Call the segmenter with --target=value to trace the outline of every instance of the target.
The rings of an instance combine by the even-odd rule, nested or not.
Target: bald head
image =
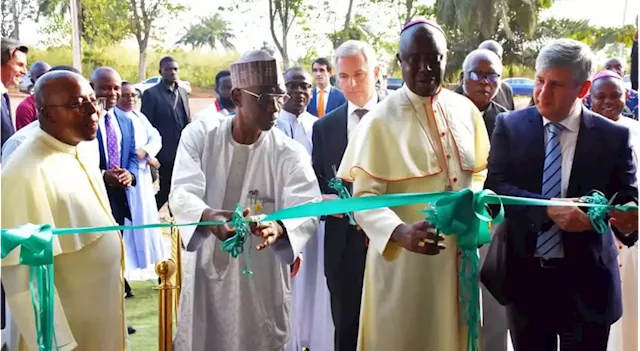
[[[463,72],[468,73],[474,70],[480,65],[484,63],[488,63],[493,68],[494,72],[500,75],[502,74],[503,66],[501,61],[499,57],[494,52],[487,49],[476,49],[467,55],[463,63]]]
[[[502,45],[496,41],[494,40],[484,40],[478,47],[478,49],[484,49],[489,50],[493,52],[502,60],[503,55],[504,51]]]
[[[89,85],[85,78],[78,74],[66,71],[54,71],[42,75],[37,81],[34,88],[34,95],[37,109],[41,109],[46,105],[57,104],[64,100],[69,94],[72,91],[83,84]]]
[[[110,67],[100,67],[93,71],[91,75],[91,85],[95,91],[97,98],[105,98],[105,108],[108,110],[112,109],[116,104],[121,95],[121,88],[122,80],[120,74]]]
[[[447,50],[447,45],[445,35],[436,24],[425,22],[419,22],[406,27],[402,32],[400,36],[400,46],[397,58],[400,63],[403,78],[407,86],[411,91],[420,96],[426,97],[435,95],[443,82],[446,64]]]
[[[45,62],[41,61],[38,61],[33,64],[30,69],[30,77],[31,81],[35,84],[39,77],[48,72],[51,68],[51,66]]]
[[[112,68],[110,67],[99,67],[93,71],[90,77],[91,84],[95,84],[96,81],[110,77],[115,78],[121,82],[121,77],[119,73]]]
[[[95,139],[97,131],[98,112],[95,95],[88,81],[80,75],[70,71],[54,71],[43,74],[36,83],[34,95],[39,114],[40,125],[42,129],[55,138],[69,145],[76,145],[81,142]]]
[[[311,77],[310,74],[300,67],[292,67],[294,68],[287,69],[284,73],[284,80],[285,84],[287,84],[292,81],[301,79],[311,81]]]
[[[605,69],[608,70],[615,72],[621,77],[624,77],[626,72],[624,63],[621,59],[617,58],[611,58],[605,62]]]

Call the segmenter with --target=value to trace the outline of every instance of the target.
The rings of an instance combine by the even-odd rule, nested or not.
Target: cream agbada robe
[[[116,225],[111,213],[105,187],[99,170],[92,162],[91,155],[78,154],[77,148],[63,143],[39,129],[34,136],[25,142],[2,167],[1,180],[2,228],[13,228],[26,223],[49,224],[59,228],[103,226]],[[122,275],[122,249],[120,235],[116,231],[100,233],[54,236],[55,307],[54,312],[56,337],[60,350],[117,351],[125,349],[125,332]],[[29,267],[18,264],[20,248],[16,248],[2,262],[2,281],[5,288],[7,300],[21,337],[20,350],[37,351],[36,331],[29,287]]]
[[[489,142],[482,115],[470,101],[461,95],[443,89],[434,98],[421,98],[404,86],[388,96],[363,118],[349,142],[338,173],[339,177],[353,182],[353,191],[355,197],[394,193],[423,192],[439,192],[448,189],[481,188],[485,181]],[[354,217],[370,239],[365,271],[358,350],[375,351],[466,351],[466,328],[459,318],[457,281],[458,253],[455,236],[446,236],[447,249],[434,257],[410,252],[390,241],[391,234],[398,225],[423,220],[425,215],[418,212],[427,204],[357,212]]]
[[[174,343],[175,351],[271,351],[282,350],[290,336],[289,312],[291,307],[291,286],[289,276],[289,265],[293,262],[316,229],[318,218],[282,220],[289,239],[281,238],[270,248],[257,252],[254,247],[262,240],[252,235],[250,244],[245,244],[245,250],[251,249],[251,266],[254,276],[242,275],[245,264],[245,255],[234,258],[220,249],[221,242],[204,230],[193,227],[182,227],[181,234],[186,248],[196,251],[183,253],[183,283],[179,308],[178,329]],[[251,207],[253,212],[268,214],[276,210],[321,200],[320,190],[308,155],[300,145],[275,128],[263,133],[253,145],[242,145],[233,140],[231,132],[233,118],[202,118],[189,124],[183,131],[177,153],[169,201],[171,209],[178,223],[198,222],[205,208],[233,210],[239,202],[244,207]],[[261,203],[262,210],[256,210],[255,203]]]

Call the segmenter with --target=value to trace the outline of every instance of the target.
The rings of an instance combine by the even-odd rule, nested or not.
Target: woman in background
[[[125,225],[137,225],[154,224],[159,222],[159,215],[157,210],[153,185],[151,166],[156,168],[160,166],[155,158],[162,146],[162,140],[160,134],[150,123],[146,116],[140,112],[135,110],[138,97],[136,91],[130,83],[122,82],[121,96],[113,113],[127,116],[133,121],[136,153],[139,160],[139,178],[136,186],[127,188],[127,195],[133,220]],[[154,267],[157,262],[167,258],[163,245],[161,228],[151,228],[148,229],[124,230],[123,235],[126,254],[126,267],[128,271],[135,269],[144,269],[150,266]]]
[[[638,345],[638,233],[627,236],[614,230],[619,244],[619,256],[622,291],[623,313],[621,318],[611,326],[608,348],[609,351],[638,351]],[[630,138],[637,163],[638,134],[639,122],[630,118],[623,117],[622,113],[625,107],[625,91],[623,78],[613,71],[602,71],[594,77],[590,93],[592,101],[592,110],[615,122],[625,126],[630,129]]]

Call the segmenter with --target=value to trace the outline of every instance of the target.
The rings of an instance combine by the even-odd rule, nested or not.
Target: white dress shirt
[[[312,135],[313,125],[318,119],[317,117],[305,111],[301,114],[297,116],[283,109],[280,113],[277,123],[278,123],[278,128],[285,132],[288,136],[297,141],[305,147],[310,155],[312,151]]]
[[[582,103],[576,103],[570,112],[568,117],[558,123],[564,127],[564,129],[560,134],[560,143],[562,155],[562,161],[561,165],[562,169],[561,180],[561,196],[562,198],[566,197],[568,187],[573,163],[581,119],[582,109]],[[543,122],[545,137],[545,146],[548,139],[548,129],[546,125],[552,122],[543,116]]]
[[[358,109],[365,109],[370,112],[378,102],[378,96],[377,92],[372,95],[374,96],[362,107],[359,107],[350,101],[347,102],[348,106],[347,105],[348,110],[347,131],[348,138],[350,138],[360,121],[360,117],[354,112]]]
[[[106,164],[109,165],[109,159],[107,143],[107,138],[105,122],[105,118],[110,117],[111,124],[115,131],[117,145],[117,149],[118,155],[121,155],[122,141],[122,134],[117,119],[115,118],[113,108],[106,113],[104,118],[99,118],[99,130],[101,134],[102,140],[102,144],[104,152]]]

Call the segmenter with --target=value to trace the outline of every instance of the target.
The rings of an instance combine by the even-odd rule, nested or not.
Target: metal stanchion
[[[174,303],[173,294],[177,287],[171,284],[170,278],[176,273],[177,267],[175,262],[171,259],[157,263],[155,270],[160,279],[160,286],[153,289],[159,290],[159,338],[158,336],[159,351],[173,351],[173,313]]]
[[[182,250],[180,233],[178,227],[172,226],[170,231],[171,241],[171,259],[175,262],[177,267],[176,274],[171,277],[171,282],[176,289],[174,296],[174,307],[176,314],[179,306],[179,302],[181,290],[182,280],[182,259],[181,254]],[[175,219],[171,219],[171,224],[176,224]]]

